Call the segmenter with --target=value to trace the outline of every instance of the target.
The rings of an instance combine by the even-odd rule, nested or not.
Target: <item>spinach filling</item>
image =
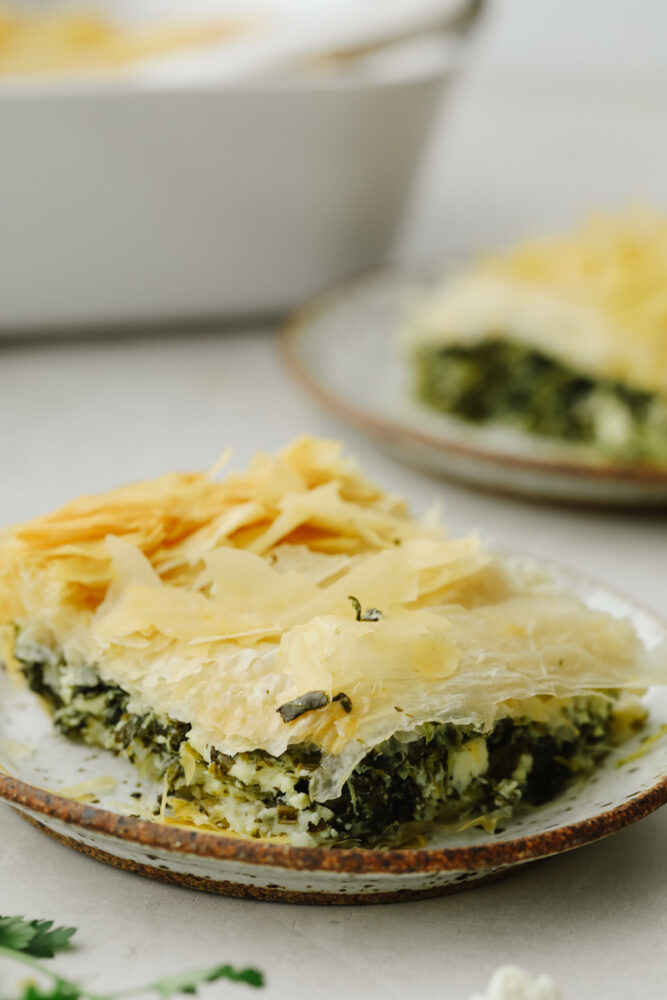
[[[55,728],[69,738],[122,753],[134,764],[147,760],[146,769],[149,777],[157,779],[169,771],[174,775],[181,770],[178,760],[181,746],[186,740],[191,725],[147,713],[142,715],[130,714],[127,710],[128,694],[118,686],[104,683],[74,685],[70,688],[55,684],[52,670],[47,673],[44,662],[21,662],[21,669],[31,689],[47,702],[51,710]],[[148,754],[156,759],[148,761]]]
[[[122,754],[155,779],[165,780],[168,793],[202,811],[214,826],[237,829],[238,823],[226,813],[240,803],[253,814],[249,827],[242,831],[258,837],[287,831],[296,824],[319,842],[365,845],[396,842],[409,824],[509,816],[519,803],[535,807],[557,796],[576,774],[589,772],[612,743],[613,697],[599,695],[576,698],[562,707],[557,720],[550,725],[525,719],[500,719],[490,732],[442,723],[423,724],[411,737],[397,734],[368,753],[352,772],[338,799],[320,805],[309,797],[310,777],[320,764],[321,752],[315,745],[297,744],[276,758],[261,750],[231,756],[212,748],[207,762],[188,745],[189,725],[150,713],[139,715],[128,711],[129,696],[120,687],[102,682],[69,686],[64,680],[68,667],[63,663],[22,662],[22,669],[30,687],[49,703],[56,728],[65,736]],[[196,761],[194,776],[186,780],[183,759],[184,749]]]
[[[364,841],[383,831],[393,831],[405,823],[455,820],[484,815],[508,816],[519,803],[531,806],[542,805],[562,792],[575,774],[590,772],[609,747],[612,703],[601,697],[585,707],[586,718],[551,731],[546,725],[524,719],[500,719],[490,733],[484,734],[472,727],[459,727],[449,724],[431,724],[421,727],[421,736],[406,743],[395,736],[369,753],[350,776],[338,801],[329,805],[336,813],[331,825],[347,836]]]
[[[594,378],[577,372],[556,360],[511,341],[494,336],[473,345],[441,348],[423,347],[416,353],[416,390],[419,398],[431,407],[474,423],[503,422],[533,434],[594,446],[629,460],[667,460],[667,406],[654,395],[608,378]]]

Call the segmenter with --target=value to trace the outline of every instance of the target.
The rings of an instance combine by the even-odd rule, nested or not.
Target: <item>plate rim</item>
[[[419,429],[395,419],[377,414],[364,407],[347,402],[321,382],[303,362],[299,344],[312,322],[346,297],[374,284],[387,282],[407,284],[410,278],[423,278],[438,272],[438,263],[412,265],[372,270],[328,288],[288,315],[278,326],[279,349],[288,370],[301,385],[325,407],[384,441],[394,442],[398,439],[432,448],[444,455],[452,453],[464,458],[499,466],[508,466],[534,472],[572,477],[582,482],[604,482],[628,485],[667,487],[667,470],[653,465],[610,463],[596,464],[558,459],[548,460],[521,456],[505,451],[485,449],[458,442],[453,438],[439,437],[425,429]],[[451,257],[442,259],[439,266],[440,273],[453,262]]]
[[[185,855],[298,871],[330,872],[335,874],[394,875],[481,871],[544,858],[595,842],[645,817],[667,803],[667,774],[647,789],[610,809],[576,822],[509,840],[456,847],[443,847],[377,849],[296,846],[259,839],[236,837],[126,816],[65,797],[0,773],[0,797],[21,812],[27,811],[58,820],[68,825],[128,842]]]

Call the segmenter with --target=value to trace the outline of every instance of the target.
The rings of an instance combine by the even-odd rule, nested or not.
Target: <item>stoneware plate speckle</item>
[[[361,903],[396,901],[448,893],[499,876],[530,861],[548,857],[600,839],[647,815],[667,801],[667,688],[651,689],[645,696],[650,721],[641,733],[608,755],[589,781],[572,786],[553,802],[516,816],[493,836],[479,829],[433,831],[424,847],[387,850],[309,848],[201,831],[145,818],[159,804],[160,789],[140,777],[132,766],[109,752],[71,743],[54,732],[49,718],[36,697],[0,669],[0,795],[40,830],[81,852],[118,867],[170,882],[224,894],[294,902]],[[667,625],[651,612],[594,581],[550,567],[557,583],[579,594],[588,605],[631,621],[648,649],[667,641]]]
[[[412,309],[443,269],[415,277],[388,273],[372,276],[331,292],[299,312],[285,324],[283,338],[284,354],[290,370],[320,403],[374,438],[402,460],[481,488],[544,500],[598,505],[667,507],[667,468],[613,463],[599,459],[587,448],[554,442],[506,428],[477,426],[428,409],[412,399],[409,364],[400,346],[399,333]]]

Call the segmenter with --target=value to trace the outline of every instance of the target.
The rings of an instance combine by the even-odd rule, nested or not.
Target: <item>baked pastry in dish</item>
[[[63,5],[21,10],[22,4],[4,5],[0,9],[0,77],[100,71],[112,72],[141,62],[184,50],[219,44],[251,28],[240,22],[178,24],[168,19],[154,23],[116,21],[95,9],[83,10],[63,9]]]
[[[473,424],[499,424],[589,450],[606,459],[667,465],[667,219],[644,211],[592,219],[567,236],[530,242],[477,261],[446,278],[411,315],[405,335],[419,399],[430,407]]]
[[[533,565],[493,555],[476,537],[450,538],[436,522],[411,518],[403,502],[367,481],[335,442],[302,437],[274,457],[258,455],[243,475],[175,474],[76,500],[55,512],[7,530],[0,538],[0,631],[3,661],[43,699],[62,735],[122,754],[162,785],[162,809],[172,820],[256,837],[281,836],[296,844],[374,845],[400,842],[433,821],[493,825],[518,809],[550,800],[576,775],[587,775],[610,746],[641,725],[645,714],[635,694],[665,671],[645,649],[630,624],[590,608]]]

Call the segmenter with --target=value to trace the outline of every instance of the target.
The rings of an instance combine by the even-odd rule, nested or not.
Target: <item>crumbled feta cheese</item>
[[[478,738],[470,741],[452,754],[450,764],[450,780],[458,792],[462,793],[473,780],[484,772],[488,766],[488,752],[485,738]]]
[[[594,424],[596,437],[603,446],[612,447],[621,447],[631,440],[634,428],[634,420],[632,410],[609,393],[597,392],[590,399],[586,408]]]
[[[549,976],[541,975],[535,979],[522,969],[516,966],[503,966],[496,970],[492,977],[484,994],[475,994],[469,1000],[561,1000],[561,994],[555,984]]]
[[[235,778],[246,784],[252,783],[256,776],[256,767],[250,762],[239,756],[233,765],[229,770],[229,774]]]

